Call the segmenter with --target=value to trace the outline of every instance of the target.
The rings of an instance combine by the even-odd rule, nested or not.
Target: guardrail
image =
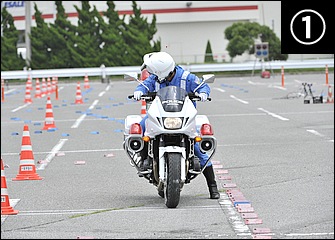
[[[334,67],[334,59],[316,59],[318,60],[290,61],[280,61],[262,62],[258,61],[242,63],[230,63],[208,64],[180,65],[189,71],[196,73],[197,72],[215,72],[255,70],[267,69],[271,70],[278,69],[295,69],[324,68],[328,66],[329,68]],[[1,78],[6,80],[15,79],[26,79],[30,76],[32,78],[45,78],[54,76],[61,77],[84,77],[85,75],[90,76],[101,76],[104,80],[106,76],[119,75],[123,75],[128,72],[135,72],[140,73],[140,67],[138,66],[105,67],[104,65],[96,68],[83,68],[61,69],[30,70],[12,71],[1,71]]]

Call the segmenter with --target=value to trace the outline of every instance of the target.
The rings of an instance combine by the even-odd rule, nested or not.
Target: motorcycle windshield
[[[162,104],[163,108],[166,112],[180,112],[182,109],[185,98],[188,94],[185,90],[179,87],[173,86],[167,86],[157,91],[157,95],[159,98]]]

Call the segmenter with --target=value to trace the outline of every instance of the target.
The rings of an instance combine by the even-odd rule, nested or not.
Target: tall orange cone
[[[145,117],[146,113],[146,101],[142,99],[141,102],[142,100],[141,109],[141,116],[142,118]]]
[[[41,96],[41,92],[39,80],[37,77],[36,79],[35,94],[36,95],[33,97],[37,98],[41,98],[42,94]]]
[[[36,169],[34,161],[34,157],[33,155],[31,142],[30,138],[29,129],[27,124],[24,125],[24,126],[22,138],[22,143],[20,157],[20,161],[19,172],[15,179],[14,177],[12,180],[14,181],[21,180],[41,180],[42,178],[36,173]]]
[[[56,128],[54,118],[52,107],[50,96],[48,96],[47,99],[46,110],[45,119],[44,128],[43,126],[42,130],[46,130],[54,128]]]
[[[334,100],[332,94],[332,89],[330,85],[328,85],[328,90],[327,103],[334,103]]]
[[[5,100],[5,88],[4,79],[1,79],[1,94],[2,96],[1,101],[4,102]]]
[[[52,92],[51,80],[49,76],[47,79],[47,95],[50,95]]]
[[[44,97],[47,93],[47,84],[45,79],[43,76],[42,81],[42,92],[41,96]]]
[[[80,82],[77,82],[76,97],[75,104],[81,104],[83,103],[81,91],[80,84]]]
[[[29,74],[26,84],[26,88],[30,88],[28,89],[32,90],[32,84],[33,86],[32,81],[32,80]]]
[[[28,84],[26,84],[25,98],[24,103],[32,103],[31,90],[31,86],[30,88]]]
[[[13,207],[10,206],[10,203],[7,189],[7,185],[4,168],[3,160],[1,157],[1,215],[13,215],[18,214],[19,211],[18,210],[14,210]]]
[[[88,75],[86,74],[84,78],[84,89],[89,89],[90,88]]]

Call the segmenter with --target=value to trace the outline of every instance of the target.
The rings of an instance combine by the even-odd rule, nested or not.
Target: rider
[[[171,85],[174,86],[179,86],[190,93],[200,84],[200,79],[195,75],[185,70],[180,66],[175,64],[175,62],[171,55],[165,52],[155,52],[144,55],[143,60],[144,62],[141,67],[141,70],[146,69],[150,74],[142,83],[149,88],[145,88],[141,83],[137,86],[134,92],[134,100],[140,100],[142,95],[147,93],[149,89],[150,92],[157,91],[161,88]],[[220,199],[220,194],[217,188],[213,167],[211,162],[209,161],[203,172],[207,182],[211,199]],[[209,85],[205,83],[197,89],[201,101],[206,101],[210,93],[210,89]],[[194,148],[195,154],[200,160],[201,167],[203,167],[208,159],[208,155],[200,151],[199,143],[196,143]],[[146,115],[140,123],[142,128],[142,132],[145,133],[145,120],[149,117]],[[193,102],[195,106],[195,108],[197,103]]]

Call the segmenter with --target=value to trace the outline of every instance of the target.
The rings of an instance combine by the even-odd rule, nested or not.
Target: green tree
[[[211,45],[209,39],[207,42],[205,57],[205,61],[203,62],[207,63],[211,63],[214,62],[212,51]]]
[[[125,62],[123,53],[126,51],[126,47],[125,43],[121,34],[122,33],[121,28],[123,28],[125,15],[121,20],[118,13],[115,9],[115,5],[113,1],[107,1],[108,9],[103,14],[107,19],[109,21],[101,23],[102,34],[101,35],[103,43],[101,57],[101,61],[106,67],[113,66],[122,66]]]
[[[14,24],[14,20],[11,14],[10,15],[5,7],[1,11],[2,20],[1,24],[2,28],[1,43],[1,71],[22,70],[25,65],[25,61],[22,56],[23,55],[18,55],[17,50],[17,43],[19,39],[19,33]]]
[[[160,51],[160,40],[154,41],[153,38],[154,34],[157,32],[156,25],[156,17],[154,13],[153,18],[151,24],[148,23],[147,18],[141,16],[141,8],[137,6],[136,2],[132,1],[133,14],[130,17],[129,24],[124,24],[124,28],[122,31],[122,35],[127,47],[126,51],[124,55],[126,60],[125,65],[133,66],[142,64],[142,58],[144,54],[155,51]]]
[[[52,65],[50,65],[52,58],[52,40],[54,36],[53,32],[51,32],[48,25],[42,17],[42,12],[38,8],[36,3],[34,3],[35,15],[34,13],[35,18],[36,26],[31,28],[31,32],[30,36],[31,42],[31,60],[30,67],[33,69],[45,69],[52,68]]]
[[[56,8],[57,12],[55,23],[50,23],[50,29],[54,37],[50,40],[50,52],[51,56],[50,63],[50,67],[57,68],[71,68],[76,66],[73,63],[73,56],[77,55],[74,49],[75,26],[73,26],[69,20],[61,1],[55,1]]]
[[[81,1],[82,5],[81,9],[75,5],[74,6],[78,13],[78,24],[77,29],[74,46],[76,50],[77,54],[73,59],[75,66],[80,67],[93,67],[100,66],[101,62],[100,59],[101,49],[100,47],[103,42],[101,36],[102,28],[101,30],[102,21],[103,21],[100,15],[95,6],[90,11],[91,7],[89,1]]]
[[[261,36],[261,42],[269,42],[269,59],[274,60],[286,60],[289,56],[286,54],[281,54],[280,47],[281,46],[279,38],[275,34],[270,28],[266,26],[262,26],[255,22],[237,22],[226,28],[224,32],[225,37],[229,42],[226,48],[233,62],[233,58],[246,52],[250,54],[254,54],[254,48],[255,40]]]

